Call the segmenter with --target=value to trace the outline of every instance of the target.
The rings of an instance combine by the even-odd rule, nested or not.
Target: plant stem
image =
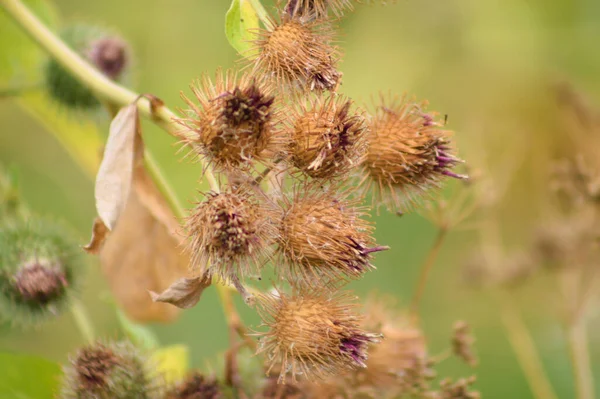
[[[573,369],[574,380],[578,399],[594,399],[594,382],[589,353],[588,340],[585,319],[585,317],[581,317],[579,320],[575,320],[568,328],[568,340],[570,351]]]
[[[501,319],[518,362],[524,374],[532,392],[535,398],[540,399],[558,399],[545,373],[543,364],[540,358],[533,339],[530,334],[518,311],[518,308],[508,293],[501,293],[499,296],[499,301],[501,308]]]
[[[117,84],[109,79],[83,59],[71,49],[42,23],[20,0],[0,0],[0,5],[28,35],[53,57],[79,81],[91,90],[95,95],[113,105],[120,107],[127,105],[137,100],[137,105],[140,113],[151,120],[173,136],[175,131],[174,119],[176,115],[167,107],[163,105],[153,107],[151,100]],[[213,191],[219,191],[218,183],[207,164],[203,163],[205,175]],[[154,175],[160,173],[157,171],[149,171]]]
[[[84,306],[79,299],[73,298],[72,297],[70,309],[73,316],[75,322],[82,335],[88,343],[93,343],[95,340],[93,329],[89,316]]]
[[[424,293],[427,282],[432,268],[438,256],[443,243],[447,235],[448,229],[442,225],[439,229],[434,243],[420,268],[420,274],[416,290],[411,301],[410,307],[412,315],[416,316],[418,313],[420,302]]]

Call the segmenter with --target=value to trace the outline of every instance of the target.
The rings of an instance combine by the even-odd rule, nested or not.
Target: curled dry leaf
[[[108,229],[100,217],[96,217],[92,229],[92,236],[89,243],[83,247],[86,252],[92,254],[97,254],[100,250],[104,241],[109,233]]]
[[[103,156],[96,179],[95,190],[96,207],[99,216],[109,230],[113,230],[121,214],[126,206],[129,195],[136,158],[141,160],[142,154],[139,116],[136,101],[120,110],[110,125],[109,134]]]
[[[135,169],[133,185],[127,204],[115,228],[107,239],[100,253],[101,267],[107,278],[113,294],[128,316],[138,322],[160,321],[165,322],[174,319],[180,310],[170,304],[153,302],[148,294],[148,290],[160,292],[168,288],[171,283],[185,276],[190,262],[189,257],[179,246],[179,239],[176,235],[178,224],[161,193],[146,173],[144,168],[141,164]]]
[[[162,302],[171,304],[184,309],[193,307],[199,300],[202,293],[205,288],[209,287],[211,283],[211,277],[206,273],[202,276],[191,278],[182,278],[178,280],[160,294],[152,291],[149,292],[154,302]]]
[[[139,117],[135,102],[120,110],[111,124],[108,140],[96,182],[96,204],[99,216],[94,225],[92,240],[85,250],[94,253],[99,252],[102,270],[117,301],[129,318],[137,322],[170,321],[181,311],[172,305],[151,301],[148,290],[161,292],[167,289],[172,282],[186,276],[190,260],[188,255],[179,246],[180,238],[177,234],[179,225],[163,195],[146,172],[143,161],[144,150],[140,132]]]

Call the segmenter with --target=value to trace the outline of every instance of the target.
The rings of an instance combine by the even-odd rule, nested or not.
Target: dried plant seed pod
[[[451,132],[441,128],[442,123],[435,120],[435,114],[423,112],[427,103],[416,104],[409,101],[404,97],[399,100],[395,98],[387,103],[383,96],[373,119],[368,141],[369,145],[363,168],[363,176],[361,185],[365,191],[373,190],[373,202],[384,203],[390,211],[403,210],[431,188],[439,187],[445,177],[464,179],[468,177],[455,173],[453,169],[461,160],[455,156],[450,139]]]
[[[279,383],[284,383],[289,372],[293,381],[300,375],[307,379],[322,378],[337,374],[349,369],[366,367],[368,344],[379,342],[381,335],[367,332],[360,327],[360,317],[351,312],[357,307],[354,302],[355,298],[345,292],[325,293],[315,289],[296,292],[292,296],[282,292],[261,296],[258,301],[260,314],[264,324],[269,327],[269,331],[257,334],[261,337],[259,352],[265,352],[269,366],[267,376],[274,367],[280,367]]]
[[[80,55],[107,77],[113,81],[122,82],[128,78],[131,54],[126,42],[116,34],[99,27],[84,25],[74,25],[64,29],[61,33],[61,38]],[[91,109],[99,106],[100,102],[90,90],[84,86],[53,58],[46,63],[44,70],[45,85],[51,98],[64,106],[74,109]]]
[[[175,387],[169,390],[164,399],[221,399],[223,396],[219,384],[215,378],[208,378],[196,371],[193,371],[182,381]]]
[[[372,235],[373,225],[363,218],[367,215],[366,208],[357,206],[360,201],[347,199],[332,189],[322,190],[309,186],[302,186],[296,188],[291,198],[285,199],[283,205],[283,215],[278,234],[278,272],[292,284],[302,286],[325,285],[349,278],[357,278],[375,267],[370,262],[374,252],[388,249],[388,247],[376,246]]]
[[[0,319],[22,327],[33,326],[57,316],[69,305],[69,301],[81,283],[85,262],[76,240],[66,228],[51,220],[39,219],[31,219],[25,222],[20,222],[0,228]]]
[[[191,88],[198,104],[182,95],[190,109],[186,112],[188,117],[176,120],[186,129],[182,134],[184,142],[192,147],[199,157],[205,159],[219,171],[250,170],[255,162],[266,163],[275,158],[285,149],[285,138],[278,127],[280,116],[277,110],[274,97],[260,79],[245,74],[240,77],[233,71],[222,72],[218,69],[214,83],[205,75],[201,81],[195,83]]]
[[[341,74],[337,69],[337,63],[340,57],[340,49],[332,44],[334,32],[331,23],[325,20],[312,21],[302,17],[294,17],[284,14],[281,23],[272,22],[268,29],[260,31],[254,45],[253,56],[248,58],[253,62],[253,73],[263,73],[268,81],[273,81],[279,90],[288,90],[295,94],[311,91],[335,90],[341,78]]]
[[[368,127],[364,117],[360,112],[351,111],[351,101],[335,95],[332,95],[325,99],[317,97],[307,102],[302,103],[290,120],[288,128],[292,138],[289,151],[292,164],[304,174],[316,179],[333,179],[343,177],[362,162],[367,148]]]
[[[291,17],[300,17],[322,19],[327,17],[330,11],[337,17],[341,17],[346,10],[352,10],[353,6],[351,0],[288,0],[284,10]]]
[[[68,366],[64,368],[64,375],[60,395],[60,399],[128,399],[132,398],[147,399],[163,399],[163,381],[159,375],[154,375],[152,371],[153,367],[144,356],[130,342],[106,343],[97,342],[79,350]]]
[[[273,210],[267,205],[260,201],[247,189],[243,187],[232,188],[227,186],[222,192],[218,193],[211,192],[206,195],[206,199],[198,203],[187,219],[186,226],[192,258],[192,264],[217,276],[226,281],[231,281],[240,289],[242,294],[247,295],[240,284],[240,280],[249,275],[257,275],[269,254],[269,247],[274,240],[276,230],[272,223],[276,218]]]

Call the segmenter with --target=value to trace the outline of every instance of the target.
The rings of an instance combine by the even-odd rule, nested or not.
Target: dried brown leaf
[[[162,302],[171,304],[184,309],[193,307],[199,300],[203,292],[211,283],[211,279],[206,273],[205,275],[192,278],[182,278],[173,283],[173,284],[160,294],[152,291],[149,292],[151,297],[154,302]]]
[[[100,257],[102,269],[107,278],[112,291],[118,302],[130,318],[138,322],[160,321],[165,322],[173,320],[181,310],[168,304],[153,302],[148,294],[148,290],[160,292],[167,289],[171,283],[185,276],[190,262],[189,255],[179,247],[180,240],[176,233],[178,224],[166,201],[141,164],[134,171],[132,189],[126,206],[117,224],[101,250]]]
[[[121,214],[125,209],[129,196],[134,168],[136,160],[140,159],[142,154],[139,116],[136,101],[120,110],[111,123],[102,161],[96,178],[95,191],[96,206],[98,214],[109,230],[113,230]]]
[[[108,228],[106,226],[100,217],[96,217],[92,229],[92,236],[89,243],[82,248],[89,254],[97,254],[100,250],[109,232]]]

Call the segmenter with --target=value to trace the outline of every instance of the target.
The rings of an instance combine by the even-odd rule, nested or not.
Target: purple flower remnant
[[[344,354],[352,358],[355,364],[360,367],[366,367],[367,353],[367,344],[379,342],[379,336],[374,334],[369,334],[359,333],[347,338],[341,339],[340,351]]]

